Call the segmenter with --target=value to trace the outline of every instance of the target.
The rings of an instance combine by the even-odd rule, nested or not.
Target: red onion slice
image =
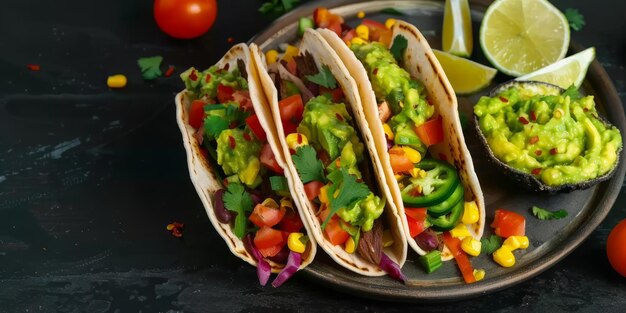
[[[301,254],[296,252],[290,251],[288,258],[287,263],[283,269],[274,280],[271,285],[276,288],[281,286],[285,282],[297,272],[301,264],[302,260]]]
[[[253,235],[249,232],[243,239],[244,246],[249,253],[251,253],[256,260],[258,264],[257,265],[257,274],[259,281],[262,286],[266,285],[269,279],[271,272],[271,268],[269,264],[263,257],[254,245],[253,240]]]
[[[402,272],[399,266],[394,262],[384,253],[382,253],[380,262],[379,266],[391,277],[404,283],[406,279],[405,275]]]

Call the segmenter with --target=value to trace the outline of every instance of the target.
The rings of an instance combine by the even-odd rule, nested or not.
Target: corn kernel
[[[126,86],[127,84],[127,80],[126,76],[121,74],[116,74],[118,75],[113,75],[108,77],[107,80],[107,86],[110,88],[122,88]]]
[[[469,254],[470,255],[474,256],[478,256],[480,254],[482,245],[480,241],[475,239],[471,236],[466,236],[462,241],[461,246],[462,250]]]
[[[277,209],[279,208],[279,206],[277,202],[271,198],[266,198],[261,204],[266,207],[268,208],[272,208]]]
[[[427,172],[425,170],[421,170],[419,174],[419,175],[421,178],[425,178],[427,176]]]
[[[471,201],[469,202],[465,202],[464,205],[464,212],[462,218],[462,223],[470,225],[478,222],[479,220],[479,215],[478,208],[475,201]]]
[[[358,37],[355,37],[351,39],[351,44],[355,44],[360,45],[368,43],[364,40]]]
[[[394,176],[397,181],[398,179],[398,181],[403,179],[404,176],[400,174],[395,174]]]
[[[299,51],[300,50],[296,47],[292,45],[287,45],[287,47],[283,56],[282,59],[286,61],[286,62],[290,62],[294,56],[298,55]]]
[[[283,208],[288,209],[286,208],[293,209],[293,203],[287,198],[282,198],[280,201],[280,207]]]
[[[411,177],[415,178],[419,178],[421,173],[424,170],[422,170],[418,168],[414,168],[410,170],[409,169],[409,174],[410,172]]]
[[[308,145],[308,140],[306,136],[300,133],[292,133],[286,136],[286,142],[289,148],[295,151],[298,148],[303,146]]]
[[[351,254],[355,252],[356,248],[355,242],[353,238],[351,237],[349,237],[345,244],[344,250],[348,253],[349,253]]]
[[[369,40],[369,29],[367,26],[363,25],[360,25],[355,28],[356,33],[357,37],[364,40]]]
[[[298,253],[303,253],[306,249],[306,245],[302,242],[301,238],[305,235],[302,233],[297,233],[295,232],[288,235],[288,248],[292,251]]]
[[[528,237],[526,236],[511,236],[504,240],[503,245],[504,246],[505,245],[512,251],[513,251],[519,248],[525,249],[528,248],[529,242]]]
[[[387,123],[383,123],[383,129],[384,133],[386,136],[388,140],[394,140],[394,135],[390,127]]]
[[[474,277],[476,281],[480,281],[480,280],[484,279],[485,275],[485,271],[482,269],[474,269],[473,274]]]
[[[465,224],[459,223],[458,225],[451,230],[450,231],[451,236],[455,238],[463,238],[469,236],[471,236]]]
[[[328,191],[329,185],[324,185],[324,186],[320,188],[320,193],[318,196],[318,198],[322,204],[323,203],[328,204],[329,200],[328,199]]]
[[[495,262],[504,267],[510,267],[514,265],[515,263],[515,257],[512,252],[508,247],[503,245],[499,248],[493,253],[493,258]]]
[[[360,11],[357,13],[357,17],[360,19],[363,19],[365,16],[366,15],[364,11]]]
[[[271,49],[273,50],[270,50],[265,53],[266,61],[266,62],[268,65],[277,62],[278,58],[278,52],[279,51]]]
[[[397,19],[389,18],[385,21],[385,24],[386,28],[391,29],[394,24],[395,24],[396,20]]]
[[[388,247],[392,245],[393,245],[394,241],[393,236],[390,230],[385,230],[383,233],[383,247]]]
[[[419,163],[421,160],[421,154],[416,150],[412,148],[406,146],[402,146],[402,148],[405,152],[405,154],[409,159],[411,163]]]

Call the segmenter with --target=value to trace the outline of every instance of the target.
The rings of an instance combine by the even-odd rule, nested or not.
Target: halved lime
[[[446,0],[444,8],[444,16],[442,32],[442,46],[443,50],[458,56],[467,57],[471,56],[473,46],[471,16],[469,8],[468,0]]]
[[[595,49],[592,47],[585,50],[561,60],[548,66],[526,75],[516,78],[519,81],[529,81],[527,80],[546,82],[559,86],[566,89],[572,85],[575,85],[578,89],[586,75],[587,69],[595,57]]]
[[[480,43],[483,51],[491,63],[502,72],[512,76],[520,76],[534,71],[549,65],[563,58],[567,51],[570,39],[569,25],[563,13],[546,0],[498,0],[491,4],[485,13],[480,30]]]
[[[497,70],[469,60],[438,50],[433,50],[434,53],[442,67],[455,92],[459,94],[467,94],[475,92],[489,85],[496,74]]]

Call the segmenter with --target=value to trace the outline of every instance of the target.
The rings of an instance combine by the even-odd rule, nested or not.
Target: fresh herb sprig
[[[563,210],[563,209],[555,211],[551,211],[535,206],[533,206],[531,210],[534,216],[541,220],[561,219],[562,218],[566,217],[568,215],[567,211]]]

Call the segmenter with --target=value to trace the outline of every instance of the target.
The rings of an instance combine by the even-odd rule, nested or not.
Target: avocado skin
[[[488,156],[488,161],[504,172],[506,177],[512,181],[519,184],[530,191],[540,192],[544,192],[552,194],[566,192],[570,192],[575,190],[586,189],[611,178],[614,174],[619,166],[621,159],[621,148],[617,151],[618,158],[614,167],[610,171],[603,175],[593,179],[574,184],[566,184],[558,186],[550,186],[545,184],[531,174],[526,173],[508,165],[500,160],[494,155],[487,142],[487,140],[481,130],[478,121],[478,117],[474,114],[474,126],[478,134],[478,138],[480,139],[481,145]],[[531,85],[536,84],[543,85],[549,88],[555,88],[562,92],[565,90],[557,86],[547,83],[535,81],[516,81],[512,80],[503,83],[495,87],[490,92],[488,96],[492,97],[513,86],[523,86],[529,84]],[[608,121],[603,116],[598,116],[598,119],[602,121],[605,125],[609,125]]]

